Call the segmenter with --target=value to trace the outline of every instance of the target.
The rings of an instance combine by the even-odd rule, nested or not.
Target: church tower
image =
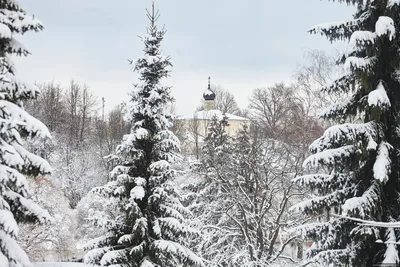
[[[204,103],[204,108],[206,111],[215,109],[215,99],[216,95],[215,94],[211,89],[211,79],[209,76],[208,81],[208,86],[207,90],[203,93]]]

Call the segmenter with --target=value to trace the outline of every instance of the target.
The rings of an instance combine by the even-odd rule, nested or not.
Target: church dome
[[[210,81],[210,77],[209,79],[208,87],[207,89],[203,94],[203,96],[204,100],[208,101],[213,100],[215,100],[216,95],[215,94],[211,89]]]
[[[208,90],[204,92],[203,95],[204,100],[215,100],[215,93],[210,90]]]

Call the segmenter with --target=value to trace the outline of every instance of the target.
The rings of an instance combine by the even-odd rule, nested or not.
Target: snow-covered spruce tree
[[[151,24],[146,35],[142,38],[145,45],[145,55],[136,61],[135,69],[140,75],[139,82],[136,86],[131,98],[129,114],[132,125],[131,133],[125,136],[121,144],[118,148],[116,156],[120,164],[112,173],[112,180],[103,187],[94,189],[117,203],[120,213],[116,220],[108,223],[108,234],[97,239],[87,246],[92,250],[84,257],[87,263],[105,266],[148,267],[203,266],[202,260],[185,246],[185,238],[193,232],[186,224],[185,215],[189,213],[180,202],[178,194],[172,183],[175,173],[169,164],[177,158],[176,151],[179,147],[179,141],[168,128],[172,125],[170,110],[168,106],[171,102],[170,88],[161,85],[161,80],[169,75],[171,63],[169,58],[161,55],[160,45],[164,35],[165,31],[157,28],[155,23],[158,18],[158,12],[154,13],[154,3],[152,11],[147,14]]]
[[[313,191],[315,197],[294,207],[311,215],[320,216],[320,221],[309,224],[301,228],[303,234],[315,242],[308,252],[309,262],[324,263],[329,266],[372,266],[379,263],[399,263],[398,238],[400,234],[399,229],[387,229],[357,224],[351,217],[365,220],[389,222],[400,220],[400,208],[399,195],[400,185],[399,152],[400,144],[399,117],[400,95],[399,70],[400,64],[399,44],[400,0],[353,1],[340,1],[356,5],[357,11],[351,21],[316,26],[311,32],[326,35],[330,41],[347,40],[349,47],[341,60],[348,73],[323,90],[331,94],[344,92],[349,93],[349,98],[328,108],[322,112],[322,118],[335,120],[338,124],[327,129],[322,137],[313,142],[310,147],[312,155],[305,160],[304,166],[318,167],[319,173],[298,177],[295,181],[309,186]],[[378,240],[388,241],[383,243],[375,242]]]
[[[213,164],[221,164],[224,160],[223,156],[229,156],[228,150],[232,150],[232,139],[226,132],[225,128],[228,124],[227,118],[224,114],[220,120],[215,116],[213,117],[209,126],[207,136],[204,140],[204,145],[202,148],[202,155],[201,160],[205,169],[210,167],[215,165]]]
[[[14,267],[19,266],[31,266],[26,254],[17,243],[18,229],[18,223],[25,222],[44,222],[49,219],[49,214],[28,198],[28,187],[25,175],[36,175],[50,172],[50,166],[45,160],[27,151],[23,146],[23,138],[29,136],[36,136],[46,138],[50,137],[48,130],[42,123],[31,116],[23,109],[23,102],[36,97],[39,90],[34,86],[23,83],[17,78],[14,65],[12,61],[12,55],[26,56],[30,53],[15,38],[15,34],[22,34],[28,31],[38,31],[43,28],[42,24],[32,16],[27,15],[23,9],[13,0],[3,0],[0,4],[0,129],[0,250],[0,266]]]

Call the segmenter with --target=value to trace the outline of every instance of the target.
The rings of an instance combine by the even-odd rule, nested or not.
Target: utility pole
[[[105,100],[103,96],[102,98],[102,117],[103,123],[105,120]]]

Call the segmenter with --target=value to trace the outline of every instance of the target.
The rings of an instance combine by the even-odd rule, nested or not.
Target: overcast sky
[[[343,4],[317,0],[241,0],[159,0],[155,2],[162,15],[159,22],[166,25],[167,31],[163,45],[163,53],[171,56],[174,66],[172,74],[167,83],[173,86],[173,93],[179,114],[189,115],[200,104],[201,95],[207,85],[207,77],[211,76],[213,84],[220,85],[234,93],[240,106],[245,107],[252,89],[282,81],[288,81],[298,64],[305,63],[304,52],[308,49],[320,49],[330,51],[335,48],[324,37],[308,34],[306,30],[316,24],[333,21],[351,19],[352,9]],[[136,79],[126,59],[134,59],[142,55],[143,44],[137,36],[145,32],[148,21],[145,15],[145,8],[151,6],[151,0],[19,0],[20,4],[25,8],[28,13],[33,14],[45,24],[45,30],[38,34],[30,33],[20,39],[33,55],[17,61],[18,74],[30,82],[56,81],[66,85],[71,78],[87,83],[99,98],[105,97],[107,110],[126,99],[128,93]]]

